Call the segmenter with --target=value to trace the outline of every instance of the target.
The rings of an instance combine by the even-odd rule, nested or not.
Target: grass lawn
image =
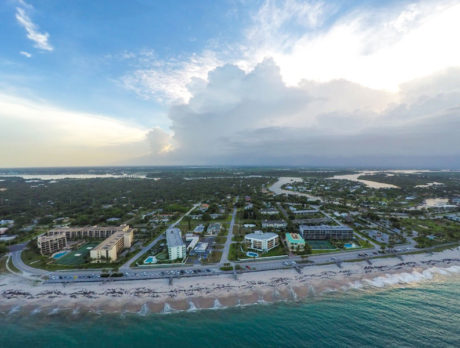
[[[0,259],[0,273],[5,273],[6,271],[6,262],[7,258],[6,256],[2,256]]]
[[[82,246],[78,249],[67,254],[56,260],[56,264],[61,265],[70,266],[74,266],[84,264],[90,252],[90,250],[99,244],[99,242],[94,243],[94,242],[90,243],[87,243]]]
[[[287,253],[282,245],[279,245],[279,246],[271,250],[266,253],[261,254],[260,257],[267,257],[280,256],[287,255]]]
[[[340,249],[324,249],[322,250],[312,250],[312,255],[317,254],[334,253],[340,251]]]
[[[24,263],[32,267],[52,271],[58,270],[73,269],[77,268],[80,269],[108,268],[115,268],[119,266],[125,262],[125,258],[118,260],[118,263],[86,263],[75,265],[70,263],[68,264],[58,264],[51,258],[46,256],[42,256],[34,246],[30,246],[21,252],[21,257]],[[70,253],[62,257],[63,258],[68,256],[72,253]],[[96,245],[100,243],[90,243]]]
[[[241,248],[239,244],[235,243],[234,243],[230,245],[230,247],[228,257],[228,259],[232,261],[236,261],[241,258],[245,256],[245,253],[241,251]]]
[[[21,256],[23,261],[26,265],[30,265],[36,267],[40,267],[45,264],[49,261],[49,257],[43,256],[34,248],[29,247],[22,251]]]
[[[178,226],[176,227],[179,227],[183,233],[194,232],[192,231],[196,228],[195,227],[201,224],[205,225],[208,223],[200,220],[190,220],[190,229],[189,227],[189,223],[186,219],[182,219]]]
[[[152,248],[142,255],[135,261],[130,265],[133,267],[139,265],[144,265],[144,260],[149,256],[154,256],[156,257],[158,261],[162,261],[167,260],[169,256],[168,253],[166,245],[166,240],[159,240],[156,244],[152,246]],[[161,244],[165,244],[162,247]]]
[[[207,260],[204,262],[203,260],[203,263],[207,263],[208,264],[212,263],[216,263],[220,262],[222,255],[223,252],[220,250],[213,250],[208,256]]]
[[[216,245],[217,244],[225,244],[225,243],[227,239],[227,237],[223,236],[219,236],[215,238]]]
[[[253,251],[259,253],[259,257],[255,259],[260,259],[266,257],[282,256],[286,256],[288,254],[287,253],[282,245],[280,245],[275,248],[265,253],[261,253],[260,251]],[[239,257],[239,259],[243,260],[246,259],[254,259],[251,257],[247,257],[246,252]],[[250,248],[248,251],[252,251]]]

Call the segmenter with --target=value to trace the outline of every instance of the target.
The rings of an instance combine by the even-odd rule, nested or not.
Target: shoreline
[[[458,248],[437,253],[404,255],[404,261],[394,258],[373,259],[371,265],[363,261],[342,263],[342,268],[338,268],[335,264],[302,268],[300,275],[294,269],[265,271],[240,274],[237,280],[228,275],[176,279],[171,287],[165,279],[150,280],[141,282],[123,281],[112,283],[93,283],[60,285],[38,283],[13,274],[0,274],[0,316],[11,316],[23,314],[52,316],[62,312],[78,315],[85,313],[110,314],[137,314],[143,316],[153,313],[171,313],[183,311],[191,312],[203,309],[215,309],[291,301],[295,302],[319,298],[328,294],[352,291],[373,291],[390,287],[398,287],[460,275],[460,253]]]

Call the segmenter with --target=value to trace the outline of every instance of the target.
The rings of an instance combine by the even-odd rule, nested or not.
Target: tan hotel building
[[[90,251],[90,255],[91,259],[100,260],[109,260],[112,262],[116,261],[119,251],[131,247],[133,238],[133,230],[129,229],[128,231],[121,231],[117,232],[106,239],[101,243]]]
[[[87,239],[106,239],[96,247],[90,251],[90,258],[98,260],[104,258],[114,262],[117,258],[117,255],[120,250],[131,247],[134,233],[134,230],[127,225],[111,226],[103,227],[99,226],[79,227],[70,227],[56,228],[49,231],[44,235],[38,237],[37,242],[38,247],[42,255],[50,255],[66,247],[68,240]]]
[[[37,243],[38,247],[39,248],[42,255],[50,255],[60,250],[61,250],[67,246],[67,240],[65,235],[60,235],[46,236],[47,235],[38,237]]]

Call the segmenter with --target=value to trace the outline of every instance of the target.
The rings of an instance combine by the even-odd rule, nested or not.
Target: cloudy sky
[[[0,4],[0,167],[95,165],[164,165],[169,164],[359,166],[460,168],[460,1],[441,0],[433,1],[249,1],[245,0],[155,1],[142,0],[118,1],[4,0]]]

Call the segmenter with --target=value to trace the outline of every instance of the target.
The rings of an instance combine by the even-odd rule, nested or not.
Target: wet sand
[[[239,306],[287,301],[301,301],[312,298],[319,298],[331,293],[353,291],[366,291],[398,286],[406,286],[424,281],[431,281],[444,277],[460,276],[460,249],[456,248],[438,253],[406,255],[403,262],[396,258],[384,258],[372,260],[372,266],[364,262],[343,263],[341,269],[335,265],[311,266],[303,268],[301,274],[292,269],[239,274],[237,280],[228,275],[176,279],[171,287],[166,280],[131,281],[111,283],[96,283],[60,285],[34,282],[16,275],[8,274],[0,274],[0,312],[4,315],[17,315],[23,313],[34,315],[55,315],[64,311],[74,315],[85,313],[132,313],[144,316],[150,313],[170,313],[180,311],[193,311],[203,309],[216,309]]]

